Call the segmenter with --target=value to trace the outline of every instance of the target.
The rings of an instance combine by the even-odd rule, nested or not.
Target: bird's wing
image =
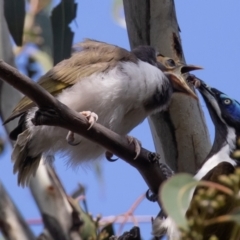
[[[55,66],[49,71],[39,79],[38,84],[54,96],[58,94],[64,89],[71,86],[80,80],[93,74],[107,71],[115,67],[118,61],[128,61],[137,62],[136,56],[132,53],[124,49],[117,46],[93,40],[88,39],[80,43],[75,46],[76,51],[73,54],[71,58],[62,61]],[[20,101],[15,108],[10,116],[5,122],[6,123],[23,114],[36,104],[25,95]]]

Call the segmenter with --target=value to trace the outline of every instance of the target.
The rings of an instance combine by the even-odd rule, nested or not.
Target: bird
[[[240,162],[234,159],[232,153],[238,147],[236,142],[240,134],[240,103],[236,100],[231,98],[227,95],[216,88],[212,88],[203,81],[194,76],[194,84],[202,96],[210,115],[215,128],[215,136],[212,148],[199,168],[193,178],[199,181],[204,180],[214,182],[218,182],[219,175],[228,175],[233,173],[236,167],[240,167]],[[179,231],[173,220],[169,217],[163,220],[157,218],[153,225],[153,234],[159,236],[166,233],[169,237],[170,240],[175,240],[180,239]],[[203,240],[208,239],[212,235],[216,235],[219,240],[224,239],[229,239],[231,232],[226,226],[225,222],[225,227],[216,228],[216,225],[211,226],[205,230]],[[227,203],[225,211],[228,212],[233,206]],[[194,188],[191,193],[190,198],[191,199],[197,190]],[[232,227],[230,222],[230,229]]]
[[[38,80],[38,84],[57,98],[57,99],[68,107],[82,114],[88,119],[90,128],[96,121],[100,124],[123,136],[125,136],[149,115],[155,112],[166,110],[170,102],[173,92],[181,92],[197,99],[196,95],[181,76],[174,73],[161,71],[160,68],[164,68],[163,64],[157,61],[157,52],[152,46],[140,46],[130,51],[114,45],[90,39],[87,39],[82,42],[75,45],[75,50],[71,57],[60,62]],[[88,140],[81,136],[73,133],[61,128],[52,126],[36,126],[31,122],[39,108],[30,99],[25,96],[19,102],[9,117],[5,122],[5,124],[17,117],[20,117],[18,126],[10,133],[10,138],[16,141],[14,147],[11,158],[14,164],[13,171],[18,174],[18,184],[24,187],[28,185],[30,177],[35,175],[37,169],[41,158],[46,159],[50,156],[60,153],[68,159],[68,163],[75,167],[80,163],[102,158],[106,150],[101,146]],[[128,136],[129,143],[133,142],[136,150],[136,157],[139,152],[139,147],[140,143],[133,138]],[[191,70],[200,69],[200,67],[190,65]],[[182,65],[177,67],[178,70],[188,66]]]

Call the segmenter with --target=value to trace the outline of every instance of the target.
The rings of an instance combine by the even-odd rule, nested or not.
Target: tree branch
[[[97,123],[88,131],[89,124],[86,118],[78,113],[70,109],[55,98],[36,83],[27,77],[23,75],[16,69],[5,63],[4,61],[0,60],[0,77],[14,87],[26,95],[38,105],[39,109],[36,113],[35,117],[33,121],[35,125],[43,125],[56,126],[64,128],[81,135],[90,140],[99,144],[137,169],[142,176],[152,192],[157,193],[160,185],[166,178],[164,174],[159,167],[156,167],[156,162],[153,154],[142,147],[139,157],[135,160],[133,160],[135,153],[134,144],[129,145],[127,139]]]
[[[33,177],[30,182],[30,186],[31,192],[41,213],[44,224],[53,239],[70,240],[81,240],[79,232],[80,228],[83,224],[80,213],[79,215],[69,202],[66,194],[64,189],[57,176],[53,169],[49,165],[45,165],[42,161],[36,173],[37,177]],[[74,233],[77,236],[73,237]]]
[[[6,239],[11,240],[21,239],[24,240],[34,240],[35,238],[34,234],[32,232],[29,227],[12,201],[1,182],[0,185],[0,228],[3,235]]]

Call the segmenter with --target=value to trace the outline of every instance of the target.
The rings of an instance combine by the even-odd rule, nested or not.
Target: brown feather
[[[93,74],[107,71],[115,67],[119,61],[131,61],[136,63],[137,59],[135,55],[128,51],[122,48],[106,43],[88,39],[84,40],[86,41],[80,43],[75,46],[76,49],[81,48],[74,53],[71,58],[62,61],[55,66],[49,71],[39,79],[38,84],[54,96],[58,95],[63,90],[71,86],[80,80]],[[8,119],[4,123],[4,124],[23,114],[36,105],[27,97],[23,97],[17,105]]]

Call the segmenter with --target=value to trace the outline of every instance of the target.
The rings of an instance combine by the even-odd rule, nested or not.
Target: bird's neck
[[[218,125],[218,129],[215,129],[215,137],[213,145],[211,150],[206,159],[200,168],[195,176],[195,179],[199,180],[201,179],[210,171],[216,166],[220,163],[224,162],[228,162],[234,166],[236,167],[237,163],[233,158],[232,160],[231,154],[236,148],[236,141],[238,136],[240,136],[240,133],[236,132],[235,129],[222,124],[222,126]]]
[[[145,100],[144,107],[147,112],[152,113],[164,110],[167,108],[170,102],[171,96],[173,92],[173,90],[169,81],[166,77],[166,76],[163,75],[161,79],[161,83],[159,82],[154,88],[154,84],[151,85],[149,90],[152,94]]]
[[[221,154],[224,149],[228,149],[229,150],[227,154],[230,156],[231,152],[235,150],[236,146],[236,141],[238,136],[240,136],[240,132],[231,127],[228,126],[222,122],[218,122],[218,124],[215,124],[215,136],[214,140],[213,145],[205,161],[208,161],[212,156],[216,155]]]

